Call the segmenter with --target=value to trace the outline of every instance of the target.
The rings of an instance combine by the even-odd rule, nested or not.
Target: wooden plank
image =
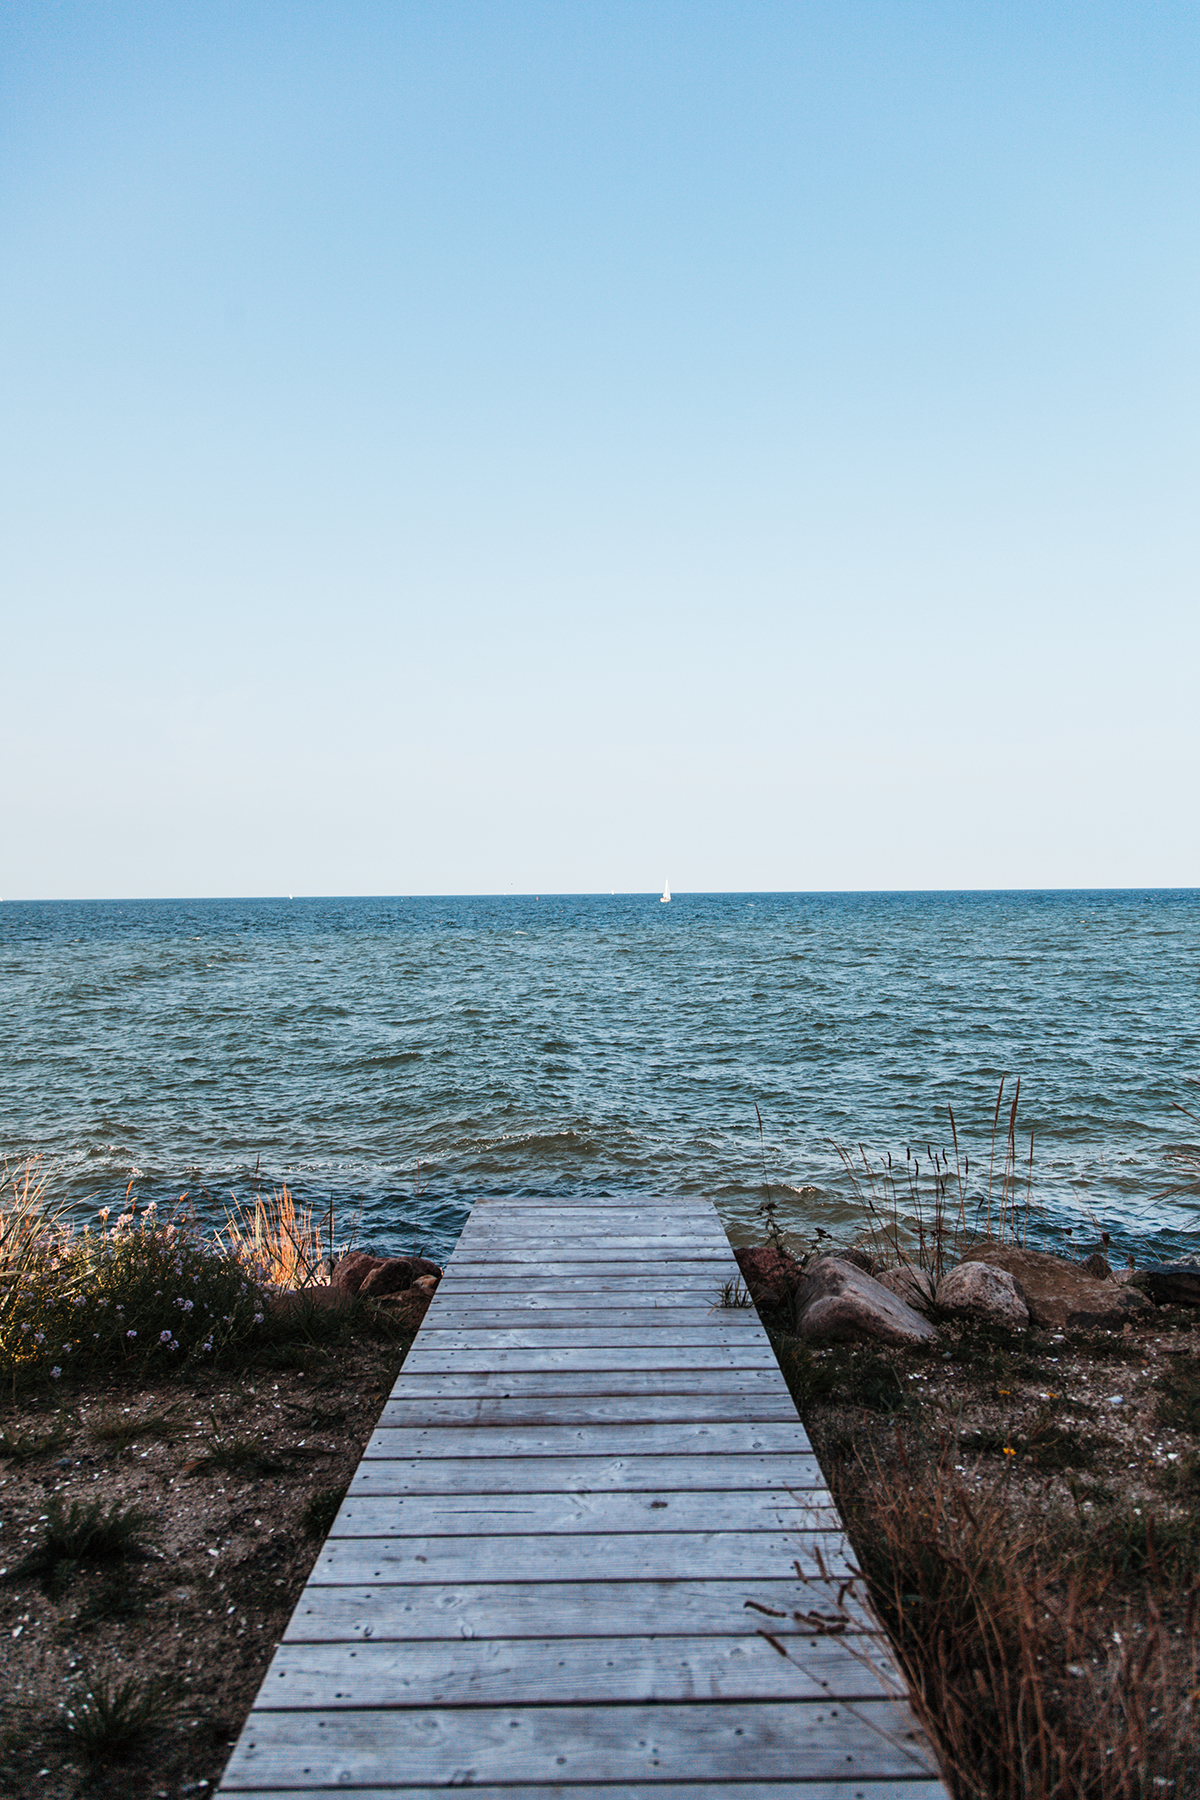
[[[555,1458],[552,1478],[561,1493],[625,1491],[668,1494],[687,1491],[720,1492],[780,1484],[780,1463],[785,1462],[783,1476],[788,1492],[826,1491],[816,1456],[790,1454],[784,1459],[769,1455],[704,1454],[638,1457],[576,1456]],[[484,1460],[468,1455],[460,1457],[363,1459],[348,1490],[352,1495],[383,1494],[527,1493],[544,1490],[548,1479],[545,1458],[491,1457]]]
[[[947,1800],[947,1789],[931,1776],[864,1778],[850,1776],[810,1782],[801,1774],[793,1780],[769,1782],[717,1780],[711,1783],[702,1777],[687,1782],[545,1783],[468,1784],[472,1800],[698,1800],[708,1796],[721,1800],[776,1800],[780,1796],[794,1796],[796,1800]],[[407,1800],[446,1800],[446,1786],[406,1785],[338,1787],[304,1784],[285,1788],[255,1786],[251,1789],[221,1787],[221,1793],[253,1793],[262,1800],[316,1800],[335,1792],[352,1793],[355,1800],[383,1800],[400,1794]]]
[[[601,1330],[652,1332],[658,1337],[669,1335],[674,1343],[682,1330],[706,1335],[711,1321],[721,1333],[736,1331],[757,1335],[758,1321],[743,1311],[722,1311],[711,1305],[688,1303],[682,1306],[652,1305],[626,1308],[617,1303],[604,1307],[551,1308],[520,1304],[494,1306],[449,1300],[426,1316],[430,1331],[499,1331],[528,1328],[572,1333]]]
[[[471,1256],[465,1251],[456,1251],[448,1268],[454,1275],[487,1276],[491,1280],[532,1280],[569,1280],[570,1276],[584,1276],[590,1280],[621,1277],[631,1273],[667,1282],[678,1276],[701,1276],[716,1285],[736,1273],[736,1266],[720,1256],[673,1256],[668,1264],[645,1264],[620,1256],[568,1256],[560,1250],[552,1262],[522,1262],[513,1255],[503,1261],[487,1256]]]
[[[578,1582],[566,1579],[547,1584],[494,1580],[481,1583],[404,1584],[306,1587],[287,1627],[286,1641],[355,1643],[368,1640],[422,1642],[445,1638],[588,1637],[696,1635],[743,1636],[751,1625],[784,1637],[792,1649],[835,1640],[818,1622],[848,1619],[851,1634],[878,1637],[878,1629],[855,1596],[858,1589],[816,1577],[801,1582],[789,1567],[776,1577]]]
[[[669,1494],[629,1492],[582,1493],[540,1492],[513,1494],[475,1493],[463,1495],[402,1496],[347,1495],[329,1532],[330,1540],[353,1537],[434,1536],[646,1531],[728,1531],[761,1529],[832,1532],[840,1529],[840,1517],[826,1494],[765,1488],[756,1492],[689,1491]]]
[[[793,1421],[798,1416],[787,1390],[761,1395],[649,1394],[638,1396],[597,1395],[518,1396],[506,1393],[492,1396],[437,1398],[403,1393],[388,1401],[380,1421],[380,1429],[420,1426],[537,1426],[541,1425],[694,1422],[743,1422]]]
[[[760,1369],[561,1371],[493,1371],[422,1373],[405,1368],[392,1393],[396,1400],[502,1395],[506,1398],[605,1395],[623,1396],[683,1394],[744,1396],[789,1394],[778,1370]]]
[[[580,1534],[571,1537],[506,1535],[327,1540],[315,1563],[309,1580],[315,1586],[488,1580],[502,1569],[507,1579],[536,1582],[571,1580],[696,1580],[716,1566],[733,1578],[749,1579],[772,1565],[786,1571],[798,1565],[803,1574],[828,1572],[842,1577],[855,1573],[841,1532],[761,1531],[635,1532]]]
[[[437,1293],[437,1318],[444,1319],[447,1314],[504,1314],[508,1319],[523,1312],[561,1312],[575,1316],[588,1312],[668,1312],[685,1326],[689,1312],[700,1319],[729,1314],[730,1319],[750,1318],[749,1307],[722,1307],[720,1294],[710,1287],[678,1287],[656,1292],[646,1289],[593,1291],[563,1292],[560,1287],[530,1288],[517,1281],[505,1289],[492,1284],[484,1289],[462,1289],[444,1281]]]
[[[394,1781],[459,1786],[484,1782],[635,1781],[697,1768],[707,1781],[732,1781],[751,1773],[761,1779],[792,1780],[800,1770],[808,1780],[930,1774],[905,1709],[887,1702],[838,1703],[826,1700],[641,1706],[409,1709],[332,1712],[255,1712],[229,1764],[223,1790],[236,1792],[264,1782],[284,1787],[316,1782],[338,1787]]]
[[[819,1699],[832,1692],[844,1700],[875,1700],[893,1697],[884,1669],[870,1662],[858,1642],[853,1649],[841,1637],[793,1639],[782,1656],[766,1638],[752,1631],[742,1637],[659,1637],[441,1640],[420,1646],[370,1640],[354,1645],[286,1644],[276,1653],[256,1705],[261,1710],[308,1708],[339,1710],[355,1707],[564,1704],[573,1705],[713,1700]]]
[[[603,1426],[485,1427],[413,1427],[375,1430],[365,1452],[366,1458],[424,1456],[529,1457],[674,1455],[704,1450],[714,1457],[761,1452],[811,1454],[811,1446],[799,1419],[792,1422],[743,1423],[641,1424]]]
[[[571,1335],[573,1346],[580,1348],[644,1348],[668,1333],[656,1333],[652,1325],[577,1328]],[[744,1336],[752,1343],[758,1342],[758,1334],[741,1326],[730,1328],[714,1321],[711,1325],[681,1326],[670,1331],[671,1348],[698,1347],[714,1350],[734,1347],[738,1338]],[[530,1324],[504,1329],[494,1329],[486,1334],[487,1342],[498,1350],[552,1348],[565,1334],[551,1326]],[[426,1343],[435,1348],[470,1350],[478,1342],[479,1334],[457,1324],[440,1328],[432,1308],[422,1327]]]
[[[602,1371],[673,1371],[716,1368],[732,1370],[779,1369],[769,1343],[752,1336],[721,1350],[709,1345],[677,1347],[666,1343],[638,1346],[573,1347],[569,1345],[518,1349],[433,1346],[433,1339],[419,1336],[404,1365],[404,1371],[432,1373],[575,1370]]]
[[[565,1300],[573,1295],[619,1296],[630,1304],[638,1304],[642,1295],[652,1299],[669,1296],[694,1297],[719,1303],[723,1282],[709,1270],[689,1275],[679,1275],[658,1271],[644,1274],[547,1276],[537,1267],[478,1265],[457,1269],[449,1265],[438,1289],[438,1295],[507,1297],[519,1293],[557,1295]]]

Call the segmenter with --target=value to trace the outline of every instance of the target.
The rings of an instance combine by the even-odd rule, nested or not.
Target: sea
[[[736,1243],[761,1239],[767,1206],[792,1244],[855,1241],[875,1218],[931,1216],[938,1193],[974,1227],[1005,1207],[1032,1244],[1083,1255],[1103,1244],[1119,1260],[1194,1255],[1200,1241],[1200,890],[1063,892],[801,893],[651,894],[0,903],[0,1149],[11,1173],[36,1157],[48,1196],[69,1202],[80,1219],[125,1200],[190,1205],[215,1226],[229,1207],[285,1186],[342,1241],[445,1260],[477,1196],[708,1195]]]

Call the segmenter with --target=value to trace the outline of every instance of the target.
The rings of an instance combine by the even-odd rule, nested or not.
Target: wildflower
[[[107,1207],[99,1208],[98,1217],[103,1222],[107,1222],[110,1215],[111,1208]]]
[[[170,1330],[165,1330],[160,1333],[159,1343],[170,1343],[172,1339],[172,1334]]]
[[[72,1347],[70,1343],[64,1343],[62,1347],[63,1353],[70,1355]]]
[[[135,1339],[137,1336],[137,1331],[134,1329],[128,1329],[125,1335],[127,1339]]]
[[[211,1353],[213,1346],[211,1336],[202,1344],[201,1349],[202,1353]]]
[[[59,1366],[55,1366],[50,1371],[51,1378],[56,1380],[61,1378],[62,1372],[61,1368]]]
[[[253,1317],[253,1323],[258,1326],[264,1322],[264,1316],[262,1312],[256,1312]]]
[[[105,1296],[99,1298],[97,1304],[101,1307],[105,1308],[111,1304],[109,1297]]]
[[[34,1334],[34,1342],[39,1345],[43,1344],[45,1340],[45,1332],[39,1332]]]
[[[77,1308],[84,1306],[86,1303],[86,1295],[77,1295],[74,1299],[72,1305]]]
[[[27,1333],[31,1330],[31,1326],[29,1322],[23,1322],[20,1328],[22,1333]]]
[[[1010,1457],[1015,1457],[1016,1453],[1015,1449],[1009,1446],[1003,1446],[1003,1455]]]

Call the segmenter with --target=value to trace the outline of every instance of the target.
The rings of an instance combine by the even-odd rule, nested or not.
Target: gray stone
[[[939,1307],[949,1312],[975,1316],[1010,1330],[1023,1330],[1029,1326],[1030,1315],[1018,1283],[1010,1272],[982,1261],[967,1261],[958,1265],[941,1278],[937,1286],[936,1300]]]
[[[873,1277],[836,1257],[822,1257],[809,1264],[795,1295],[795,1327],[801,1338],[850,1341],[875,1340],[897,1345],[927,1343],[936,1339],[936,1331],[926,1319]]]
[[[1112,1278],[1112,1270],[1105,1256],[1100,1252],[1094,1252],[1078,1264],[1083,1273],[1099,1280],[1106,1280]]]
[[[1157,1305],[1200,1305],[1200,1264],[1187,1262],[1151,1265],[1135,1271],[1131,1278],[1131,1283]]]
[[[929,1273],[911,1264],[902,1263],[877,1275],[878,1282],[908,1305],[923,1314],[933,1306],[935,1284]]]
[[[1143,1301],[1136,1291],[1110,1279],[1101,1281],[1084,1273],[1076,1263],[1038,1251],[983,1240],[967,1248],[962,1260],[983,1262],[1012,1274],[1019,1286],[1032,1323],[1039,1328],[1057,1330],[1072,1327],[1119,1327]]]

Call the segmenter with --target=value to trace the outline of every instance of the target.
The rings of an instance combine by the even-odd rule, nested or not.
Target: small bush
[[[59,1220],[48,1223],[31,1251],[24,1238],[20,1269],[0,1267],[0,1374],[36,1374],[56,1380],[71,1371],[151,1361],[170,1367],[192,1357],[217,1358],[224,1352],[243,1353],[265,1323],[266,1303],[234,1253],[203,1237],[190,1215],[159,1221],[153,1201],[139,1213],[133,1196],[112,1226],[105,1208],[96,1229],[77,1230]]]

